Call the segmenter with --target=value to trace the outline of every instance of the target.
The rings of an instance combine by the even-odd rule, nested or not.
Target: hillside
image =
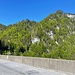
[[[6,28],[6,26],[2,24],[0,24],[0,32]]]
[[[0,32],[0,54],[4,54],[17,55],[25,56],[42,57],[54,58],[63,59],[69,59],[74,60],[75,58],[75,37],[74,39],[75,35],[75,14],[67,13],[62,12],[64,11],[59,10],[55,13],[53,13],[51,14],[40,22],[38,24],[37,22],[28,20],[28,19],[6,27],[5,29]]]

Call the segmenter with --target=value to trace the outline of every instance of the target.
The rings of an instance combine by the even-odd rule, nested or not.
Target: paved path
[[[69,74],[64,74],[64,73],[51,70],[47,70],[39,68],[37,68],[30,66],[26,65],[13,62],[5,60],[1,60],[0,58],[0,75],[67,75]]]

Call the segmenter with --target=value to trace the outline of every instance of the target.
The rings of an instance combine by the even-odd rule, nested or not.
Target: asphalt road
[[[47,70],[39,68],[37,68],[23,64],[13,62],[5,60],[0,59],[0,75],[70,75],[68,74],[64,74],[66,73],[59,72],[52,70]]]

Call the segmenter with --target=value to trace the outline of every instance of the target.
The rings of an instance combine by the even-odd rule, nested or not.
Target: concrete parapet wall
[[[22,57],[20,56],[21,57],[17,56],[8,56],[8,60],[15,62],[22,63]]]
[[[33,66],[34,62],[34,58],[32,57],[22,57],[22,63],[25,64]]]
[[[10,60],[11,61],[25,64],[33,66],[47,69],[51,69],[65,72],[75,73],[75,61],[71,60],[64,60],[56,59],[42,58],[34,57],[30,57],[16,56],[10,56],[6,55],[8,56],[4,55],[0,55],[0,59]]]
[[[7,60],[8,58],[8,56],[4,55],[0,55],[0,59],[4,59]]]
[[[50,59],[50,64],[49,65],[50,67],[48,68],[52,69],[62,71],[66,72],[75,73],[75,61],[69,60],[64,60],[54,59]]]
[[[32,58],[34,59],[34,63],[33,66],[42,68],[49,69],[49,60],[51,59],[45,58]]]

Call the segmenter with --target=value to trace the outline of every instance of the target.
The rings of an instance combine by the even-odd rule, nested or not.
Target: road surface
[[[64,73],[51,70],[47,70],[39,68],[37,68],[23,64],[13,62],[5,60],[0,59],[0,75],[68,75],[70,74],[66,74]]]

